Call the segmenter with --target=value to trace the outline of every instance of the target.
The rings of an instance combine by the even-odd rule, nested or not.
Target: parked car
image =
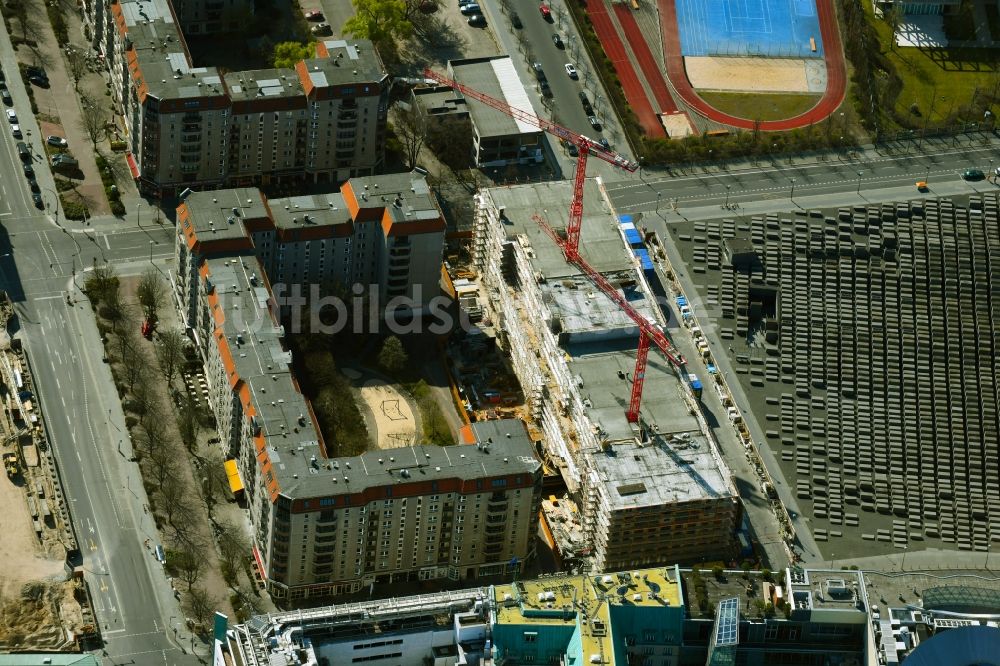
[[[8,121],[12,124],[18,123],[18,119],[16,114],[13,109],[7,109],[6,114]]]
[[[574,142],[568,140],[564,140],[563,144],[568,153],[572,157],[576,157],[580,154],[577,146]]]
[[[305,18],[310,21],[322,21],[324,17],[323,12],[317,9],[318,10],[312,10],[305,13]]]
[[[23,142],[19,141],[16,145],[16,150],[21,160],[25,162],[30,162],[32,155],[31,151],[28,146],[28,145]]]
[[[468,17],[468,25],[475,27],[479,27],[481,28],[486,26],[487,22],[485,18],[482,14],[474,14]]]
[[[29,82],[39,87],[44,88],[49,88],[49,82],[47,77],[36,75],[30,75],[28,78]]]
[[[12,98],[8,89],[5,85],[0,84],[0,96],[5,104],[10,105],[13,103]]]
[[[531,66],[534,73],[539,81],[545,81],[546,77],[541,62],[533,62]]]
[[[566,72],[569,77],[574,80],[578,79],[578,71],[572,63],[566,63],[564,66]]]
[[[2,69],[1,67],[0,69],[0,82],[5,82],[5,74]]]
[[[603,148],[610,151],[611,149],[610,143],[609,143],[608,139],[602,137],[598,142],[601,146]]]
[[[552,22],[553,20],[551,13],[551,9],[547,4],[542,3],[539,8],[539,10],[543,18],[547,21]]]
[[[969,169],[962,173],[962,179],[969,181],[976,181],[984,179],[985,177],[984,173],[978,169]]]
[[[23,170],[26,177],[33,178],[34,174],[33,166],[29,163],[23,164]]]
[[[12,136],[19,139],[22,138],[22,133],[19,124],[12,124],[11,127]]]
[[[46,137],[46,142],[50,145],[62,148],[66,148],[68,145],[67,139],[53,135],[51,135]]]
[[[596,130],[600,131],[601,125],[598,119],[595,115],[588,115],[588,121],[592,127]]]
[[[36,76],[47,79],[47,74],[43,68],[35,66],[29,66],[25,68],[26,75],[31,76]]]
[[[474,3],[470,3],[461,7],[460,11],[463,15],[470,16],[474,14],[482,14],[482,9],[478,4]]]
[[[539,81],[539,90],[543,96],[549,98],[553,97],[553,93],[547,80],[543,79]]]
[[[512,26],[516,29],[523,29],[523,24],[517,12],[512,12],[510,16],[510,21]]]
[[[311,28],[311,32],[316,35],[328,35],[332,34],[332,30],[331,26],[327,23],[319,23]]]
[[[563,41],[558,33],[554,33],[552,36],[552,40],[555,46],[560,49],[564,49],[564,45]]]
[[[40,209],[44,208],[44,203],[42,197],[40,193],[33,193],[32,196],[33,201],[36,208]]]
[[[578,95],[584,110],[587,115],[593,115],[593,109],[590,101],[585,91],[580,91]]]
[[[36,192],[36,193],[40,191],[40,187],[36,180],[32,179],[30,180],[29,181],[29,187],[32,192]]]

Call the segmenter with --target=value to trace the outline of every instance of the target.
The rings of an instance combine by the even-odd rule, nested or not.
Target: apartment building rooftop
[[[637,339],[639,331],[634,321],[622,310],[612,304],[586,276],[580,275],[547,282],[540,286],[543,300],[548,304],[554,318],[558,319],[560,331],[572,337],[589,332],[600,332],[603,339],[623,336]],[[623,295],[635,309],[650,319],[654,321],[651,304],[640,284],[636,282],[633,272],[623,275],[619,285]]]
[[[534,109],[509,56],[504,55],[448,61],[449,67],[455,80],[480,92],[505,101],[511,106],[530,112]],[[480,138],[511,135],[541,133],[538,128],[473,99],[467,99],[468,110]]]
[[[345,225],[345,233],[351,222],[351,215],[341,194],[335,193],[313,194],[267,200],[276,228],[285,229]]]
[[[243,221],[267,218],[269,211],[265,197],[258,188],[235,188],[222,190],[192,192],[182,201],[186,208],[186,219],[197,237],[203,240],[219,240],[246,237],[246,231]]]
[[[123,0],[110,6],[118,31],[126,35],[135,55],[129,65],[133,78],[137,79],[137,89],[142,97],[148,93],[160,99],[211,97],[225,95],[225,90],[218,72],[215,68],[192,67],[180,27],[174,20],[169,0]]]
[[[350,208],[382,210],[382,220],[386,215],[392,223],[414,223],[440,220],[441,216],[436,200],[425,178],[417,172],[376,175],[352,178],[342,189],[345,202]],[[364,217],[364,213],[358,213],[358,217]]]
[[[297,97],[301,99],[303,108],[305,104],[302,82],[294,70],[287,69],[273,69],[251,70],[227,73],[224,77],[225,83],[231,99],[235,102],[252,101],[264,98],[272,99]]]
[[[506,236],[528,250],[528,254],[538,275],[549,281],[580,275],[580,271],[566,262],[562,251],[545,232],[534,217],[539,217],[558,232],[567,226],[573,185],[571,181],[552,181],[532,185],[490,189],[489,194],[497,206],[503,209],[503,220]],[[606,207],[595,180],[589,179],[585,182],[580,248],[581,256],[600,273],[631,270],[634,264],[631,256],[626,250],[615,220]]]
[[[371,42],[364,40],[327,39],[316,43],[316,58],[305,60],[305,68],[313,84],[318,86],[327,85],[343,85],[356,82],[380,81],[387,76],[380,57]]]

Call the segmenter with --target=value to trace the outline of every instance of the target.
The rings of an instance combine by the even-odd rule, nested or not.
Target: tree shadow
[[[920,52],[929,60],[942,70],[952,72],[996,72],[1000,63],[1000,50],[996,49],[961,48],[919,48]]]
[[[442,65],[453,59],[462,58],[468,42],[463,36],[456,33],[437,15],[423,16],[415,23],[413,36],[405,42],[400,50],[400,62],[409,70],[421,71],[429,62]]]

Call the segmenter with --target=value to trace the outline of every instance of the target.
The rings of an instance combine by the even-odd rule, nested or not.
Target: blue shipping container
[[[635,251],[635,256],[639,258],[642,270],[651,270],[654,268],[653,263],[651,259],[647,250],[643,249],[639,249]]]
[[[640,234],[635,228],[624,228],[624,234],[626,239],[630,246],[634,248],[642,246],[643,242]]]
[[[687,301],[686,297],[682,296],[677,296],[675,300],[678,306],[683,306],[687,305]]]
[[[624,215],[620,215],[619,218],[620,222],[624,224],[627,223],[632,223],[633,219],[631,215],[625,214]]]

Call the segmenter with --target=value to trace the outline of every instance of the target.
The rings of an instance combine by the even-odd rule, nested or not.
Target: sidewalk
[[[41,27],[37,49],[37,60],[44,63],[51,87],[45,89],[33,85],[33,92],[39,111],[37,118],[42,135],[38,139],[44,142],[44,137],[53,134],[65,137],[69,144],[69,149],[79,162],[84,177],[77,189],[93,215],[104,215],[110,212],[95,162],[92,144],[81,127],[81,116],[79,95],[85,92],[97,99],[106,100],[104,81],[102,77],[89,71],[80,81],[79,94],[75,90],[60,48],[70,45],[59,45],[44,11],[37,21]],[[75,11],[65,11],[64,15],[69,25],[70,36],[75,45],[85,49],[79,21]],[[36,55],[27,46],[18,47],[18,59],[27,63],[36,62]]]

